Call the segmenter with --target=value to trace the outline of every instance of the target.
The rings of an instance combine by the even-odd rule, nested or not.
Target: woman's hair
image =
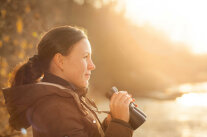
[[[29,59],[26,63],[21,64],[21,65],[16,67],[13,72],[11,77],[10,82],[11,87],[17,86],[25,84],[36,83],[43,74],[49,69],[50,63],[53,57],[56,53],[59,53],[65,56],[69,54],[73,47],[73,45],[82,39],[87,38],[86,34],[80,29],[76,27],[66,26],[60,26],[62,27],[57,27],[50,30],[43,36],[38,45],[38,54],[30,58]]]

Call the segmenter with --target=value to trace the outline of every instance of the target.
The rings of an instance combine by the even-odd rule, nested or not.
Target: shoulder
[[[63,97],[70,97],[74,98],[74,96],[76,96],[74,91],[71,89],[64,87],[60,85],[46,82],[39,82],[41,83],[29,84],[27,88],[28,89],[30,89],[31,93],[30,91],[31,95],[33,95],[31,94],[42,96],[42,97],[51,95],[55,95]]]
[[[61,107],[68,107],[72,105],[73,106],[78,104],[80,100],[77,94],[71,89],[69,89],[60,85],[51,83],[43,82],[39,82],[41,83],[34,84],[34,90],[37,90],[33,93],[38,94],[40,94],[38,99],[36,103],[36,105],[38,104],[42,104],[38,106],[45,106],[43,105],[47,104],[47,106],[55,106],[60,105]],[[64,105],[64,104],[68,104],[65,106]],[[71,105],[68,105],[69,104]]]
[[[39,99],[33,106],[33,112],[44,112],[42,113],[46,112],[50,113],[67,111],[68,110],[72,111],[75,110],[75,111],[78,110],[78,106],[77,106],[75,101],[74,98],[70,98],[62,96],[58,96],[54,94],[49,94],[51,95],[44,96],[44,97]]]
[[[35,106],[34,107],[32,112],[27,112],[30,113],[29,121],[30,121],[32,126],[38,129],[43,131],[40,132],[44,132],[47,134],[51,134],[51,136],[61,136],[58,134],[62,134],[66,133],[70,135],[76,128],[82,129],[84,128],[82,124],[82,115],[80,111],[76,105],[73,99],[69,98],[70,99],[58,96],[50,95],[51,96],[47,96],[43,99],[39,100]]]
[[[33,104],[27,112],[28,116],[28,119],[34,123],[38,124],[44,122],[42,123],[48,124],[46,123],[52,121],[56,123],[57,123],[64,120],[68,118],[76,118],[77,116],[80,117],[81,115],[81,111],[77,105],[77,104],[73,98],[69,98],[55,95],[49,95],[42,98],[40,99]],[[55,120],[59,119],[58,120],[58,121]]]
[[[76,93],[72,90],[67,88],[60,85],[55,84],[51,83],[38,83],[40,84],[36,84],[37,89],[40,89],[35,92],[37,92],[40,94],[41,94],[38,99],[33,106],[33,111],[38,108],[39,109],[43,109],[42,111],[49,109],[46,111],[53,111],[53,110],[57,111],[61,111],[69,109],[71,111],[76,110],[82,113],[86,113],[83,110],[78,94]]]

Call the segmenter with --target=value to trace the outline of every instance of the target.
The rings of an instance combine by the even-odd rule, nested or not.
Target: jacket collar
[[[58,84],[65,87],[69,89],[71,89],[79,95],[79,97],[84,96],[87,94],[88,88],[81,88],[77,87],[71,83],[70,83],[64,79],[60,77],[49,72],[45,72],[44,75],[43,79],[40,81],[45,82],[46,82]]]

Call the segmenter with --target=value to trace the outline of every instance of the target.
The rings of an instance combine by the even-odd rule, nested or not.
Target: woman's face
[[[63,57],[63,69],[62,71],[64,78],[65,79],[71,83],[79,87],[88,87],[89,83],[90,75],[91,75],[91,71],[95,69],[95,66],[92,61],[91,56],[91,46],[89,41],[87,40],[89,39],[83,39],[81,40],[75,44],[69,54],[70,55],[64,56]]]

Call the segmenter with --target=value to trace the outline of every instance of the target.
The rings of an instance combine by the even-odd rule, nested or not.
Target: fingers
[[[133,100],[132,101],[131,97],[129,97],[125,100],[124,104],[125,103],[128,107],[129,105]]]
[[[128,93],[125,91],[119,91],[119,92],[115,99],[114,100],[115,105],[116,104],[121,103],[121,104],[125,102],[124,101],[127,97]]]
[[[113,94],[111,98],[110,105],[110,110],[112,115],[111,116],[115,118],[123,120],[127,122],[129,121],[129,105],[131,101],[132,103],[132,99],[130,95],[125,91],[120,91],[118,92]]]
[[[115,92],[112,96],[110,102],[110,110],[112,108],[112,104],[114,104],[114,101],[116,97],[118,94],[118,92]]]
[[[127,94],[126,90],[125,92],[123,91],[119,91],[121,92],[116,92],[112,95],[111,100],[111,104],[117,104],[115,103],[119,102],[122,97],[123,96]]]
[[[125,105],[125,104],[128,105],[130,104],[127,102],[132,102],[132,98],[131,97],[127,92],[128,91],[120,91],[118,92],[113,94],[111,98],[110,104],[110,108],[111,108],[119,104],[120,106],[120,104]]]

